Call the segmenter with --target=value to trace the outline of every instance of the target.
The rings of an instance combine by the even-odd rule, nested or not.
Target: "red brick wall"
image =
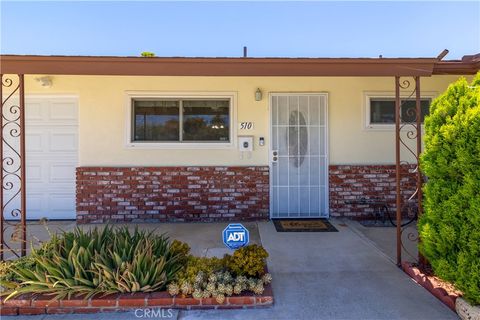
[[[349,204],[348,202],[362,197],[367,198],[379,197],[387,202],[390,210],[393,213],[396,209],[396,178],[395,165],[331,165],[329,168],[329,182],[330,216],[365,217],[373,215],[374,208],[370,205],[362,204]],[[405,173],[402,179],[402,192],[406,201],[413,191],[414,192],[416,183],[415,174],[412,172],[413,166],[402,166]]]
[[[269,215],[269,168],[265,166],[253,167],[150,167],[128,168],[102,167],[77,167],[77,221],[81,223],[126,222],[206,221],[249,220],[267,219]],[[373,215],[373,206],[362,204],[349,204],[348,201],[363,197],[367,198],[378,197],[386,200],[391,210],[395,210],[395,165],[331,165],[329,169],[330,216],[364,217]],[[408,198],[415,186],[414,173],[408,173],[402,183],[406,190],[404,198]]]
[[[77,222],[82,223],[125,222],[205,221],[232,220],[255,220],[268,218],[269,214],[269,168],[264,165],[254,167],[150,167],[128,168],[102,167],[79,167],[76,172],[77,190],[76,198]]]

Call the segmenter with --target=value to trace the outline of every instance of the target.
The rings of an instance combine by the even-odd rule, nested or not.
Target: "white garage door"
[[[34,219],[45,217],[52,219],[75,219],[75,169],[78,164],[78,104],[76,98],[65,98],[27,98],[26,103],[26,128],[27,170],[27,218]]]
[[[75,219],[75,169],[78,164],[78,103],[75,97],[26,97],[26,152],[27,174],[27,219],[39,219],[45,217],[49,219]],[[15,203],[11,203],[9,207],[19,207],[19,199],[15,199]]]

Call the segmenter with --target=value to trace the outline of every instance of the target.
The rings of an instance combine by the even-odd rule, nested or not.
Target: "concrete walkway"
[[[272,223],[259,223],[261,241],[270,254],[269,267],[273,275],[273,286],[275,306],[269,309],[233,311],[189,311],[180,313],[181,319],[393,319],[457,319],[456,314],[425,290],[414,282],[373,246],[360,237],[345,224],[334,222],[339,232],[335,233],[277,233]]]
[[[268,262],[270,271],[273,275],[273,285],[275,304],[272,308],[237,310],[214,310],[180,311],[178,315],[179,319],[318,319],[436,319],[457,319],[456,314],[414,282],[391,262],[389,258],[347,225],[339,221],[332,221],[340,232],[330,233],[278,233],[271,222],[262,222],[257,224],[261,242],[271,255]],[[2,319],[27,319],[31,320],[46,319],[138,319],[134,313],[118,314],[42,316],[16,317],[2,317]],[[165,227],[170,228],[172,235],[179,233],[171,230],[178,228],[187,233],[201,235],[198,224],[171,224]],[[216,236],[210,232],[204,232],[204,236]],[[211,229],[222,230],[219,224]],[[204,223],[200,229],[209,226]]]
[[[393,263],[396,263],[396,228],[392,226],[384,227],[366,227],[357,221],[351,220],[345,220],[345,222],[350,228],[358,233],[362,237],[366,238],[367,242],[371,242],[376,248],[388,256]],[[402,236],[402,261],[418,262],[418,249],[417,247],[418,243],[417,239],[418,235],[416,224],[410,224],[403,229]],[[410,236],[413,240],[409,240]]]

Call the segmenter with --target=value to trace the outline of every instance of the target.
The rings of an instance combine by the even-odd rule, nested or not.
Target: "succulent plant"
[[[259,271],[267,256],[259,246],[250,247],[223,258],[196,257],[190,254],[188,245],[179,241],[170,242],[166,236],[136,230],[132,233],[126,228],[105,227],[107,228],[87,232],[79,230],[52,237],[47,249],[33,250],[31,257],[31,264],[0,264],[0,279],[5,270],[14,269],[16,275],[22,284],[16,284],[18,289],[6,299],[22,293],[36,292],[49,293],[61,298],[77,293],[83,293],[89,297],[97,294],[119,292],[152,292],[167,289],[170,296],[185,295],[192,296],[197,299],[213,297],[220,303],[225,302],[225,297],[241,293],[246,290],[259,294],[263,292],[264,286],[272,281],[272,276]],[[68,274],[74,272],[76,277],[72,280]],[[256,270],[253,275],[249,270],[250,266]],[[235,262],[239,263],[238,268],[231,267]]]
[[[185,263],[183,264],[184,268],[179,272],[178,277],[180,283],[184,281],[188,281],[191,283],[199,282],[197,278],[198,274],[201,273],[203,274],[203,278],[201,282],[206,282],[208,279],[208,275],[213,274],[224,268],[224,260],[216,257],[198,257],[191,255],[189,255]]]
[[[201,299],[203,297],[203,293],[202,291],[197,289],[198,290],[194,290],[192,294],[193,298],[197,299]]]
[[[209,282],[206,287],[206,291],[207,290],[211,292],[214,292],[216,289],[216,287],[214,282]]]
[[[172,296],[175,296],[179,294],[180,293],[180,289],[177,283],[173,282],[167,286],[168,293]]]
[[[255,287],[257,284],[256,280],[253,278],[249,278],[247,282],[247,285],[249,290],[253,291]]]
[[[182,258],[182,262],[185,262],[190,252],[190,248],[189,245],[181,241],[177,240],[173,240],[171,244],[171,251],[176,254],[179,254]]]
[[[197,290],[201,290],[202,288],[202,284],[200,283],[195,282],[193,285],[193,291]]]
[[[225,292],[226,287],[223,283],[219,283],[217,287],[217,291],[222,294],[226,293]]]
[[[193,290],[192,286],[189,282],[185,281],[184,281],[181,286],[180,289],[182,293],[182,294],[186,295],[191,294],[192,290]]]
[[[230,296],[233,294],[233,286],[230,284],[229,284],[225,286],[225,295]]]
[[[224,282],[229,283],[233,280],[233,278],[230,272],[226,271],[223,275],[223,278]]]
[[[220,271],[218,272],[216,272],[215,275],[218,282],[220,282],[224,281],[224,273]]]
[[[257,283],[253,289],[254,290],[252,290],[255,294],[260,295],[264,292],[264,287],[262,282],[258,282],[260,283]]]
[[[240,275],[242,276],[238,276],[236,279],[236,282],[242,284],[246,283],[247,281],[247,280],[246,276]]]
[[[232,256],[226,256],[226,267],[237,275],[245,275],[253,277],[257,277],[263,275],[265,271],[266,258],[268,257],[268,253],[263,247],[256,244],[252,244],[241,248],[236,250],[235,251]]]
[[[209,282],[214,283],[218,280],[217,279],[216,275],[212,273],[212,274],[209,275],[208,280]]]
[[[267,273],[262,276],[262,281],[264,284],[268,284],[271,283],[272,279],[272,275],[269,273]]]
[[[49,241],[44,243],[41,248],[32,250],[28,263],[9,264],[8,269],[16,273],[16,283],[9,283],[8,289],[2,293],[6,300],[25,293],[45,293],[53,298],[60,299],[76,294],[82,294],[88,298],[95,295],[111,293],[151,292],[165,290],[168,284],[175,280],[179,272],[184,266],[184,254],[175,249],[168,237],[153,232],[136,229],[132,231],[125,227],[106,226],[107,227],[85,230],[80,228],[52,235]]]
[[[221,293],[217,294],[215,298],[217,303],[222,304],[224,303],[225,299],[225,295],[223,294],[219,294]]]
[[[238,295],[239,293],[240,295],[243,290],[243,288],[241,284],[238,283],[234,285],[233,289],[233,293]]]
[[[195,283],[202,283],[204,280],[204,274],[201,270],[195,277]]]

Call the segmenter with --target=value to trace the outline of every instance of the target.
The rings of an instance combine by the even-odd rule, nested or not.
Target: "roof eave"
[[[442,61],[435,64],[433,71],[433,75],[472,75],[477,73],[480,69],[480,61],[473,62],[455,61]]]
[[[434,74],[451,74],[456,71],[460,74],[468,74],[475,73],[472,68],[473,62],[456,61],[452,67],[445,61],[439,61],[435,58],[153,58],[131,57],[96,57],[74,56],[36,56],[0,55],[0,62],[1,74],[39,74],[62,75],[108,75],[131,76],[430,76]]]

